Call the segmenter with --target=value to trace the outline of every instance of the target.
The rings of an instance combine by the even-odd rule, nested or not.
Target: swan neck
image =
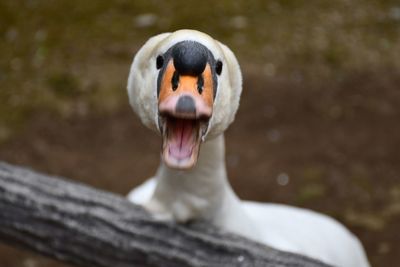
[[[182,171],[171,169],[162,163],[157,174],[158,182],[152,201],[172,213],[174,219],[178,221],[186,221],[197,218],[202,218],[216,225],[245,236],[252,236],[254,232],[253,224],[245,212],[242,208],[240,201],[232,189],[228,181],[225,165],[225,159],[224,136],[221,135],[213,139],[203,143],[201,149],[198,161],[194,168],[186,171]]]

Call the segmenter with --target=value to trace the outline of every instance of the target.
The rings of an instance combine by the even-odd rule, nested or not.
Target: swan
[[[330,217],[308,210],[284,205],[243,201],[238,198],[229,184],[225,164],[224,132],[233,120],[238,107],[242,88],[242,78],[239,64],[232,51],[228,47],[204,33],[193,30],[180,30],[170,33],[162,33],[151,38],[143,45],[134,58],[129,75],[127,89],[131,106],[144,125],[160,135],[162,141],[161,156],[162,160],[155,175],[128,194],[128,199],[134,203],[142,205],[157,219],[184,222],[198,218],[204,219],[219,227],[275,248],[308,256],[335,266],[348,267],[368,267],[369,263],[360,241],[342,225]]]

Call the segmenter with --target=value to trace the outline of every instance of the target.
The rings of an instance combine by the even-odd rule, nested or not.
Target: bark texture
[[[156,221],[139,206],[134,205],[121,196],[99,190],[62,178],[40,174],[28,169],[0,162],[0,240],[12,244],[22,246],[57,259],[81,266],[121,267],[146,266],[174,267],[211,266],[232,266],[317,267],[329,266],[318,261],[299,255],[280,251],[223,231],[204,222],[194,222],[186,225]]]

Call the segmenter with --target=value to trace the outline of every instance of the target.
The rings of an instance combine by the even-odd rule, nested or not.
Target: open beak
[[[211,112],[208,108],[203,112],[198,112],[199,108],[193,109],[191,105],[195,103],[191,95],[182,95],[174,97],[167,102],[176,102],[176,104],[172,103],[161,103],[159,106],[160,116],[160,120],[162,127],[162,156],[165,163],[170,167],[180,169],[187,169],[192,167],[196,164],[200,148],[202,138],[207,130],[209,119],[211,116]],[[182,106],[184,110],[180,110]]]
[[[188,169],[194,166],[197,161],[203,136],[207,131],[209,121],[212,115],[212,107],[213,101],[212,92],[212,88],[206,88],[212,86],[211,81],[206,83],[205,79],[201,84],[202,88],[199,88],[199,77],[186,75],[188,76],[180,75],[178,84],[170,83],[176,73],[172,63],[167,68],[162,81],[158,105],[160,130],[162,135],[162,150],[161,152],[163,160],[167,166],[177,169]],[[208,65],[205,72],[210,72]],[[201,79],[204,79],[202,75]]]

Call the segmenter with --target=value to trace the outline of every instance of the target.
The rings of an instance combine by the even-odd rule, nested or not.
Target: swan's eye
[[[156,60],[156,65],[157,69],[159,69],[163,66],[164,62],[164,58],[160,55],[159,55]]]
[[[218,60],[216,63],[215,69],[217,74],[220,75],[222,71],[223,64],[222,61]]]

